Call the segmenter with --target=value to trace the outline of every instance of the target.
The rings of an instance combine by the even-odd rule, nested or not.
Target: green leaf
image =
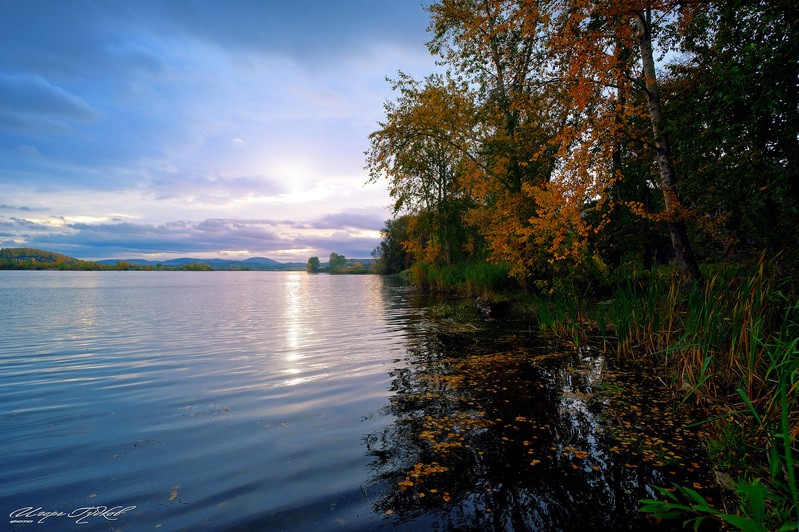
[[[739,388],[738,387],[737,391],[739,395],[744,402],[747,406],[750,412],[757,422],[757,424],[762,426],[763,422],[746,393],[743,389]]]
[[[726,514],[719,514],[720,518],[721,518],[730,524],[738,528],[743,532],[767,532],[766,528],[750,519],[734,515]]]
[[[669,510],[671,511],[655,513],[651,514],[656,518],[661,519],[674,519],[682,517],[685,513],[684,511],[676,510]]]
[[[699,493],[692,489],[687,487],[681,487],[680,489],[687,495],[696,502],[696,505],[702,508],[709,508],[708,502]]]
[[[651,504],[645,504],[644,506],[640,507],[638,511],[644,513],[655,513],[663,511],[669,507],[660,501],[651,501]],[[646,501],[638,501],[641,502],[648,502]]]
[[[654,489],[661,493],[661,494],[675,502],[679,502],[679,500],[674,493],[672,493],[669,489],[662,487],[653,486]],[[678,486],[674,485],[675,489]]]
[[[760,484],[759,479],[757,479],[750,484],[743,485],[738,488],[739,495],[748,500],[750,512],[753,517],[755,522],[759,523],[763,523],[765,519],[765,499],[769,496],[770,492],[766,487]]]
[[[776,446],[772,446],[770,449],[770,454],[769,458],[770,466],[770,471],[771,477],[775,479],[779,478],[781,467],[781,458],[778,450]]]
[[[698,532],[699,528],[704,520],[706,516],[700,516],[693,519],[685,522],[686,525],[690,523],[693,523],[693,528],[695,532]]]

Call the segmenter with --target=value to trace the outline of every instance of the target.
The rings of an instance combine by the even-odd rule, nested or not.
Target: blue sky
[[[379,230],[391,214],[385,182],[367,186],[363,152],[368,148],[368,135],[382,118],[384,100],[394,97],[385,78],[401,70],[419,78],[437,69],[426,47],[428,18],[420,0],[279,0],[47,1],[2,2],[0,18],[0,247],[37,247],[85,259],[124,258],[166,259],[182,256],[234,258],[265,256],[281,261],[305,261],[310,255],[326,258],[332,250],[350,257],[367,257],[379,241]]]

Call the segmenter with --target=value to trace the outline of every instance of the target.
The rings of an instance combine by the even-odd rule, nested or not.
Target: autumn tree
[[[399,99],[386,105],[386,119],[372,136],[368,162],[372,179],[388,177],[396,214],[406,214],[405,246],[421,261],[450,263],[465,246],[473,256],[510,263],[513,274],[523,279],[555,277],[622,261],[626,253],[644,257],[644,263],[673,259],[686,281],[701,277],[691,238],[757,241],[772,249],[799,244],[793,221],[799,213],[797,63],[783,61],[799,50],[793,7],[786,1],[687,2],[680,0],[439,0],[430,6],[432,39],[428,46],[449,69],[447,76],[432,76],[419,83],[401,74],[395,85]],[[462,220],[477,232],[465,234]]]
[[[433,75],[420,82],[400,73],[392,88],[399,93],[398,99],[385,103],[386,117],[379,129],[370,135],[371,147],[367,154],[367,164],[372,182],[387,177],[391,196],[395,199],[394,212],[410,214],[406,225],[408,240],[404,243],[407,249],[426,262],[451,264],[454,257],[461,257],[464,238],[461,218],[469,199],[462,191],[459,180],[475,166],[477,160],[472,136],[475,116],[468,92],[463,85],[446,76]]]
[[[309,258],[306,264],[306,269],[308,273],[318,273],[320,266],[320,262],[318,257],[314,256]]]
[[[481,118],[480,162],[462,183],[476,201],[467,218],[485,239],[490,261],[508,261],[518,277],[527,277],[541,257],[536,243],[532,241],[528,219],[536,215],[537,207],[534,199],[523,193],[531,184],[539,185],[548,181],[555,167],[555,150],[551,142],[563,118],[559,113],[559,88],[541,75],[546,69],[545,43],[552,14],[545,8],[553,2],[512,1],[442,0],[429,7],[434,38],[429,43],[430,51],[438,55],[475,89],[476,104]]]
[[[586,161],[593,155],[600,160],[599,164],[578,161],[575,172],[569,172],[578,182],[591,181],[597,184],[592,191],[602,198],[608,197],[604,192],[616,179],[624,179],[622,169],[613,165],[614,151],[619,145],[618,140],[629,132],[628,124],[645,117],[650,127],[649,137],[640,139],[652,153],[657,173],[656,183],[661,195],[663,210],[654,214],[635,202],[631,205],[639,215],[664,222],[669,232],[676,264],[686,279],[698,279],[700,272],[688,237],[686,222],[691,213],[678,193],[677,178],[655,60],[655,41],[659,32],[679,36],[685,22],[699,7],[674,0],[564,0],[557,14],[556,29],[551,35],[550,48],[554,68],[567,86],[574,103],[574,115],[583,117],[573,135],[578,143],[571,160]],[[581,149],[579,145],[590,146],[589,150]]]

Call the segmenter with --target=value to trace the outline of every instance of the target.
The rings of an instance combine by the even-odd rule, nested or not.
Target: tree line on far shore
[[[316,273],[325,272],[335,274],[356,274],[379,273],[375,267],[375,262],[357,259],[350,259],[333,251],[329,257],[327,266],[323,266],[318,257],[314,256],[310,257],[306,264],[306,271],[309,273]]]

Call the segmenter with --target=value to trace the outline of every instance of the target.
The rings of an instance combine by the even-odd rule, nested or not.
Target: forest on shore
[[[576,342],[598,342],[621,358],[646,364],[685,401],[705,406],[713,439],[706,447],[725,495],[725,509],[712,508],[698,492],[682,485],[662,491],[663,499],[642,502],[643,510],[662,518],[710,519],[748,530],[797,529],[797,438],[799,430],[799,108],[799,6],[784,0],[439,0],[429,5],[430,52],[438,58],[442,71],[417,80],[399,71],[391,81],[397,97],[385,104],[385,117],[371,136],[366,158],[371,181],[387,181],[396,215],[386,223],[376,256],[382,273],[403,272],[416,285],[505,301],[553,335]]]

